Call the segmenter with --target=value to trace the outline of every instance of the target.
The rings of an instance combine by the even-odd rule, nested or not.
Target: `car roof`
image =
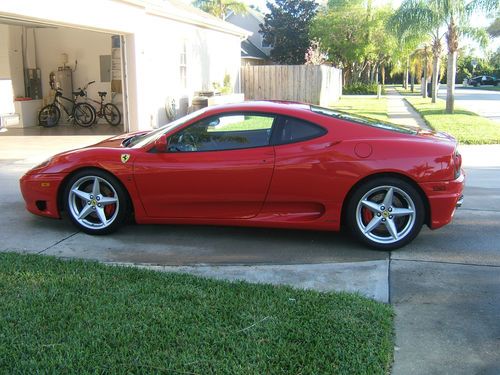
[[[205,113],[216,113],[222,111],[222,112],[239,111],[274,112],[281,113],[290,111],[295,112],[300,112],[304,111],[311,112],[311,108],[309,104],[299,102],[289,101],[265,100],[258,100],[254,101],[248,101],[236,103],[219,105],[211,107]]]

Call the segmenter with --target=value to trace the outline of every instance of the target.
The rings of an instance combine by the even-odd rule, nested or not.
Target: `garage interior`
[[[126,86],[124,79],[123,36],[102,32],[4,17],[0,17],[0,115],[1,135],[108,135],[119,134],[129,129],[128,119],[125,102]],[[98,92],[107,92],[103,103],[114,103],[121,113],[121,122],[115,126],[109,125],[103,117],[96,117],[96,123],[87,128],[74,124],[60,106],[61,116],[58,125],[50,128],[39,126],[38,115],[41,108],[54,100],[56,89],[61,89],[63,96],[72,99],[72,92],[85,87],[90,81],[96,81],[87,86],[87,98],[79,97],[77,102],[86,101],[99,111],[100,99]],[[71,113],[72,103],[63,99],[63,104]]]

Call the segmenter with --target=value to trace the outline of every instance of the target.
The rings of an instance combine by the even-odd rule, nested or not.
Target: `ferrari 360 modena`
[[[403,246],[415,238],[423,225],[436,229],[450,223],[463,198],[464,176],[456,140],[447,134],[401,126],[354,116],[317,106],[298,103],[256,101],[205,108],[187,115],[158,129],[119,135],[91,146],[58,154],[30,170],[20,179],[21,189],[28,210],[34,214],[59,219],[63,211],[78,228],[89,234],[104,234],[113,232],[131,218],[138,224],[183,224],[228,225],[334,231],[347,227],[357,239],[376,249],[391,250]]]

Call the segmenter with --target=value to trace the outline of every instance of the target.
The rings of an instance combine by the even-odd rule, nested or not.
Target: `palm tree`
[[[247,8],[246,4],[236,0],[194,0],[192,3],[194,6],[199,8],[204,11],[224,20],[229,12],[231,11],[238,14],[247,12]]]
[[[432,66],[429,61],[430,53],[430,48],[428,44],[423,44],[423,45],[413,51],[413,52],[409,57],[409,67],[411,78],[411,91],[414,92],[415,77],[422,77],[422,82],[424,87],[426,87],[428,74],[432,74]],[[421,94],[424,97],[426,89],[424,89]]]
[[[445,32],[448,50],[447,86],[446,113],[454,113],[454,97],[457,53],[459,44],[459,40],[462,35],[467,35],[484,43],[483,33],[479,30],[469,27],[469,21],[474,12],[479,11],[488,13],[499,9],[500,5],[498,0],[404,0],[393,18],[393,23],[402,34],[424,32],[432,34],[433,42],[433,64],[435,73],[433,77],[433,101],[435,101],[436,88],[437,84],[442,35],[440,35],[441,28],[445,28]]]
[[[432,103],[436,102],[439,71],[439,63],[442,50],[442,40],[445,32],[441,26],[445,20],[440,14],[435,4],[440,1],[404,0],[401,5],[390,20],[389,26],[392,27],[402,40],[414,39],[418,35],[431,40],[430,47],[432,51],[432,69],[434,73],[432,76]],[[426,68],[424,68],[424,75],[425,85],[427,85],[427,79]],[[422,92],[423,98],[427,97],[426,89]],[[426,52],[425,57],[429,57]]]

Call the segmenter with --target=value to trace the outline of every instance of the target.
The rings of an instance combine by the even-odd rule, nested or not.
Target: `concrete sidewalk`
[[[429,129],[428,125],[425,122],[422,118],[404,98],[396,89],[392,87],[386,88],[388,103],[388,116],[391,122],[402,125],[418,128]]]

